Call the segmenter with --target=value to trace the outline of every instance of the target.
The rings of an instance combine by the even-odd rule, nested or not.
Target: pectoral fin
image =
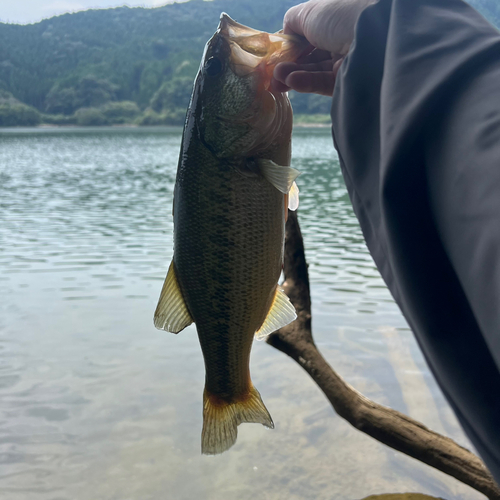
[[[289,166],[281,166],[270,160],[264,159],[259,159],[258,164],[261,172],[265,179],[273,185],[277,189],[284,194],[288,194],[295,179],[300,175],[299,171]]]
[[[270,334],[295,320],[297,316],[294,306],[291,303],[287,295],[278,286],[277,288],[273,303],[269,312],[261,327],[255,334],[256,340],[262,340]]]
[[[299,205],[299,190],[297,185],[294,181],[293,183],[290,190],[288,194],[288,209],[292,210],[293,211],[297,210]]]
[[[159,301],[154,316],[154,324],[156,328],[165,330],[174,333],[178,333],[191,324],[193,320],[188,310],[178,284],[173,261],[171,262],[160,296]]]

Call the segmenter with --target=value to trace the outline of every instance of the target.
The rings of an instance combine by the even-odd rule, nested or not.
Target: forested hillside
[[[20,124],[35,124],[41,120],[54,123],[76,123],[83,124],[120,123],[135,120],[144,123],[180,123],[184,115],[204,44],[217,27],[220,12],[224,11],[242,23],[262,30],[273,31],[280,29],[285,11],[297,1],[291,0],[216,0],[210,1],[192,0],[187,2],[151,9],[127,7],[103,10],[93,10],[59,16],[31,25],[13,25],[0,23],[0,125],[15,125],[16,112],[22,110]],[[318,96],[300,96],[293,96],[295,111],[302,113],[328,112],[329,100]],[[500,3],[496,0],[470,0],[493,22],[500,26]]]

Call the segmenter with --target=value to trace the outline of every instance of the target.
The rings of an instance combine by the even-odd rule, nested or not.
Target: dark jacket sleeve
[[[460,0],[382,0],[365,10],[358,21],[355,42],[338,76],[333,99],[332,116],[334,139],[348,190],[372,257],[414,333],[433,373],[466,432],[496,479],[500,482],[500,33],[480,15]]]

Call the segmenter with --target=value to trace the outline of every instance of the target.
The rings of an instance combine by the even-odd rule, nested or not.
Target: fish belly
[[[174,263],[181,290],[191,315],[195,322],[204,357],[206,370],[206,392],[218,401],[229,403],[239,401],[248,396],[252,388],[249,373],[249,357],[254,334],[262,324],[271,306],[282,267],[284,236],[284,196],[259,175],[245,176],[234,164],[205,164],[202,169],[186,168],[176,186]]]

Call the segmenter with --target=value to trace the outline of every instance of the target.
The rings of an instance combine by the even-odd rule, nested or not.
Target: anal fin
[[[283,290],[277,287],[273,303],[261,327],[255,334],[256,340],[262,340],[270,334],[294,321],[297,317],[296,310]]]
[[[178,283],[173,262],[172,260],[160,296],[159,301],[154,316],[154,324],[156,328],[168,331],[174,333],[178,333],[191,324],[193,320],[188,310]]]

